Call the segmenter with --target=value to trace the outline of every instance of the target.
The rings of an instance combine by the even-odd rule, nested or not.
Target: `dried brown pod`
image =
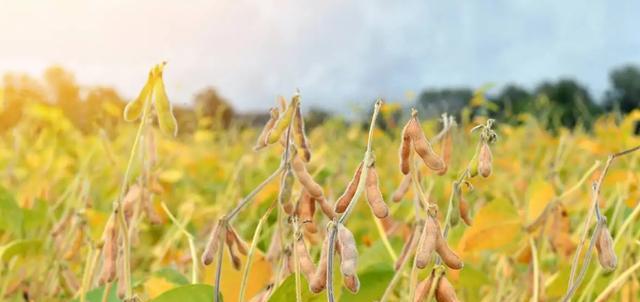
[[[294,177],[291,169],[288,169],[282,172],[284,173],[283,177],[284,177],[282,186],[280,189],[278,200],[279,200],[283,209],[286,214],[291,215],[293,211],[293,205],[291,202],[291,198],[294,181]]]
[[[415,291],[414,302],[421,302],[425,300],[429,292],[431,287],[431,283],[433,282],[433,273],[423,280],[423,281],[419,282]]]
[[[453,146],[452,126],[447,126],[449,127],[444,134],[440,142],[441,146],[441,153],[444,164],[444,169],[438,172],[439,176],[445,174],[450,164]]]
[[[343,277],[343,283],[346,288],[353,293],[357,293],[359,291],[360,283],[357,275],[346,275],[344,276]]]
[[[232,262],[234,269],[239,270],[241,267],[241,260],[239,256],[233,247],[233,244],[230,244],[227,242],[228,251]]]
[[[420,131],[419,136],[413,140],[414,145],[414,149],[419,156],[420,156],[427,167],[434,171],[438,172],[444,170],[446,167],[444,162],[440,156],[436,154],[431,145],[427,139],[422,131]]]
[[[417,115],[417,111],[413,110],[411,118],[403,130],[403,142],[401,148],[401,169],[404,174],[408,174],[410,170],[405,168],[411,164],[407,162],[410,152],[406,151],[405,137],[408,136],[413,144],[414,149],[419,156],[420,156],[427,167],[436,172],[441,171],[445,168],[445,164],[442,158],[437,154],[436,154],[421,128]]]
[[[143,194],[142,190],[140,186],[134,183],[128,190],[123,199],[122,204],[124,214],[126,222],[130,223],[132,217],[133,217],[135,211],[136,201],[143,199]]]
[[[460,215],[462,219],[466,225],[471,226],[472,224],[472,219],[471,219],[469,211],[470,211],[468,202],[467,202],[462,193],[463,192],[460,192],[459,197],[460,198],[459,203],[459,209]]]
[[[223,236],[223,228],[225,228],[221,225],[221,221],[218,221],[215,225],[212,230],[207,244],[205,250],[201,257],[202,264],[206,266],[212,263],[215,255],[223,239],[222,234]]]
[[[321,251],[320,259],[315,273],[309,283],[309,288],[312,293],[318,293],[322,291],[326,288],[327,282],[327,267],[329,244],[329,236],[326,236],[323,243]]]
[[[617,257],[614,250],[613,244],[613,240],[609,230],[605,222],[602,226],[596,239],[595,245],[598,253],[598,259],[600,264],[605,271],[613,271],[617,266]]]
[[[315,202],[307,190],[303,190],[296,206],[296,213],[300,220],[302,224],[304,229],[308,232],[313,233],[317,233],[317,227],[314,222],[313,218],[315,213]]]
[[[124,276],[123,255],[122,249],[120,249],[119,252],[119,257],[117,263],[117,295],[120,300],[125,299],[127,287]]]
[[[241,239],[233,227],[229,225],[227,229],[227,240],[231,240],[230,244],[231,243],[235,245],[240,253],[244,255],[247,255],[248,251],[248,247],[245,241]]]
[[[347,186],[344,192],[338,199],[335,206],[335,212],[339,213],[343,213],[346,209],[352,200],[357,190],[358,184],[360,180],[363,164],[362,162],[361,162],[355,172],[353,177]]]
[[[300,106],[296,106],[294,121],[294,127],[293,129],[294,139],[298,149],[301,149],[303,158],[305,162],[309,162],[311,158],[311,154],[309,144],[305,132],[304,120],[301,111]]]
[[[420,269],[424,269],[428,265],[432,258],[433,253],[435,250],[438,243],[439,227],[438,227],[436,218],[432,217],[427,213],[427,218],[422,232],[420,241],[420,245],[417,249],[415,259],[416,267]]]
[[[458,300],[454,288],[445,276],[442,276],[439,281],[438,283],[438,287],[436,289],[436,301],[441,302],[457,302]]]
[[[295,156],[292,161],[291,166],[295,175],[298,180],[302,185],[309,193],[313,198],[321,198],[323,195],[322,187],[317,183],[313,179],[307,170],[304,162],[299,156]]]
[[[435,223],[437,228],[436,241],[436,251],[439,255],[443,261],[449,268],[457,270],[462,269],[463,263],[459,256],[452,250],[451,250],[443,236],[436,218],[432,218]]]
[[[392,200],[393,202],[397,202],[401,201],[404,196],[405,196],[409,189],[411,184],[411,175],[407,174],[409,175],[404,175],[402,180],[400,184],[396,190],[392,195]]]
[[[437,286],[435,290],[435,297],[437,302],[455,302],[459,301],[456,295],[454,288],[444,275],[438,279]],[[431,286],[435,277],[432,272],[432,274],[424,280],[418,284],[415,294],[414,302],[418,302],[425,301],[426,298],[431,289]]]
[[[272,130],[275,124],[279,117],[279,113],[277,108],[271,108],[270,111],[270,117],[261,132],[257,139],[255,146],[253,148],[254,151],[257,151],[267,146],[267,140],[269,132]]]
[[[379,187],[378,176],[375,168],[375,164],[372,164],[367,171],[367,176],[365,184],[366,186],[366,198],[372,211],[377,218],[384,218],[388,216],[389,210],[383,199],[382,193],[380,191]]]
[[[492,169],[492,154],[489,146],[487,142],[482,142],[478,155],[478,164],[477,169],[480,175],[486,178],[491,175]]]
[[[320,205],[320,208],[325,215],[330,219],[336,218],[336,214],[334,210],[334,207],[327,201],[325,197],[324,197],[319,198],[314,200]]]
[[[337,245],[341,258],[341,271],[344,277],[344,285],[351,291],[355,293],[359,288],[359,283],[357,275],[357,268],[358,254],[355,240],[352,233],[345,227],[341,224],[338,224],[337,239],[338,245]]]
[[[315,266],[313,262],[305,244],[302,235],[296,241],[294,246],[296,250],[299,265],[306,279],[309,281],[311,280],[316,270]]]
[[[101,274],[99,279],[101,284],[105,284],[111,282],[115,279],[116,275],[116,264],[118,253],[118,224],[116,220],[116,215],[114,212],[111,216],[106,227],[104,236],[103,255],[103,265]]]
[[[419,125],[416,124],[416,120],[411,117],[404,127],[402,133],[402,140],[400,149],[399,153],[400,161],[400,167],[401,171],[404,175],[408,175],[411,169],[410,166],[410,155],[411,151],[412,137],[416,136],[417,131],[419,131]]]

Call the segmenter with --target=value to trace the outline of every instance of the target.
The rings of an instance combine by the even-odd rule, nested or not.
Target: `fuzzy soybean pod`
[[[441,276],[438,281],[437,286],[435,290],[435,297],[437,302],[455,302],[459,301],[455,293],[455,290],[451,284],[445,276]],[[418,284],[415,295],[414,302],[420,302],[425,301],[426,298],[431,289],[434,278],[433,273],[430,276]]]
[[[229,227],[226,232],[225,240],[233,266],[236,270],[239,270],[241,266],[241,260],[238,254],[234,248],[235,244],[235,240],[233,234],[235,232],[229,231],[232,229]]]
[[[228,238],[229,240],[229,236],[231,240],[235,245],[237,249],[241,254],[246,255],[248,251],[248,247],[245,241],[241,239],[233,227],[229,226],[227,229]]]
[[[142,196],[142,189],[136,184],[131,186],[125,195],[122,202],[125,219],[127,223],[129,223],[134,213],[136,203]]]
[[[442,276],[439,281],[436,290],[435,297],[436,295],[436,301],[441,302],[455,302],[459,301],[455,293],[455,289],[445,276]]]
[[[397,203],[397,202],[401,201],[404,196],[405,196],[409,189],[411,184],[411,175],[407,174],[408,175],[404,175],[400,184],[397,189],[396,189],[392,195],[392,201]]]
[[[457,270],[462,269],[463,263],[459,256],[452,250],[451,250],[442,234],[438,221],[435,217],[431,217],[431,219],[435,225],[437,229],[436,236],[436,251],[439,255],[443,261],[449,268]]]
[[[177,122],[172,110],[172,106],[167,96],[164,83],[162,77],[162,71],[160,71],[159,75],[158,75],[153,88],[155,99],[155,106],[157,117],[158,123],[161,130],[166,134],[176,136],[178,131],[178,127]]]
[[[314,200],[319,204],[322,211],[329,219],[332,219],[336,217],[336,212],[335,214],[334,208],[327,200],[324,196],[322,197]]]
[[[357,190],[357,187],[360,180],[363,164],[361,161],[352,179],[347,186],[344,192],[338,199],[335,206],[335,212],[339,213],[343,213],[346,209],[352,200]]]
[[[257,151],[267,146],[267,139],[270,131],[272,130],[276,123],[279,117],[279,113],[277,108],[271,108],[270,111],[270,117],[259,135],[255,145],[253,148],[254,151]]]
[[[372,211],[377,218],[381,219],[387,217],[389,213],[389,210],[383,199],[382,193],[380,192],[377,172],[376,171],[375,164],[372,164],[367,171],[367,176],[365,184],[366,186],[366,198]]]
[[[433,273],[431,273],[428,277],[419,283],[418,284],[416,289],[415,292],[414,302],[424,302],[430,290],[432,282],[433,282]]]
[[[212,263],[215,255],[220,245],[223,238],[222,236],[224,231],[220,220],[215,225],[210,234],[210,237],[206,246],[205,250],[201,257],[202,264],[206,266]]]
[[[354,237],[352,233],[345,227],[341,224],[338,224],[338,230],[337,237],[339,244],[338,246],[341,258],[341,264],[340,268],[344,278],[344,284],[351,292],[356,293],[359,289],[359,281],[357,275],[357,268],[358,254]]]
[[[322,291],[326,288],[327,282],[327,264],[328,258],[329,240],[329,236],[325,236],[321,251],[320,259],[315,273],[309,283],[309,288],[312,293],[318,293]]]
[[[305,162],[309,162],[311,158],[311,154],[309,145],[308,140],[305,133],[305,129],[303,117],[301,111],[300,106],[296,106],[295,113],[293,131],[294,129],[294,136],[295,142],[298,148],[302,150],[303,158]]]
[[[605,223],[601,228],[597,237],[595,245],[598,253],[598,259],[600,264],[605,271],[609,272],[615,270],[617,263],[617,257],[614,250],[613,245],[613,240],[611,235]]]
[[[416,121],[412,116],[409,120],[404,127],[402,133],[402,140],[399,153],[400,161],[400,167],[401,171],[404,175],[408,175],[410,172],[410,156],[411,150],[412,138],[416,136],[418,131],[420,131],[419,124],[418,126]]]
[[[283,171],[284,175],[283,185],[280,189],[278,198],[285,213],[291,215],[293,211],[293,205],[291,201],[292,190],[294,182],[294,177],[291,169],[286,169],[288,170]]]
[[[282,113],[269,133],[267,139],[267,143],[270,144],[276,143],[280,138],[284,132],[289,126],[292,120],[292,114],[296,107],[298,107],[299,100],[299,96],[295,95],[286,110]]]
[[[492,154],[489,146],[487,142],[483,142],[480,148],[478,156],[478,162],[477,169],[481,176],[486,177],[490,176],[492,169]]]
[[[418,133],[414,135],[413,140],[414,149],[419,156],[420,156],[427,167],[432,170],[437,172],[442,171],[446,167],[444,162],[440,156],[436,154],[431,145],[425,136],[421,128]],[[417,120],[417,117],[414,118]]]
[[[444,168],[436,173],[439,175],[443,175],[447,172],[451,157],[453,145],[452,132],[451,134],[452,129],[450,127],[444,134],[440,143],[441,145],[441,153],[444,164]]]
[[[315,203],[313,199],[307,191],[303,190],[296,206],[296,213],[300,220],[304,228],[308,232],[313,233],[317,233],[317,227],[314,222],[313,219],[315,212]]]
[[[310,282],[316,270],[315,266],[313,262],[306,246],[304,242],[303,236],[300,236],[296,241],[294,247],[296,250],[298,262],[303,273],[306,279]]]
[[[110,218],[106,229],[105,234],[103,249],[103,266],[100,278],[100,283],[105,284],[111,282],[115,279],[116,275],[116,271],[118,248],[118,225],[116,219],[116,215],[112,214]]]
[[[305,163],[299,156],[295,156],[292,161],[291,165],[294,173],[296,177],[301,184],[306,190],[313,198],[321,198],[323,195],[322,187],[317,183],[315,181],[307,171]]]
[[[136,99],[131,102],[127,104],[124,110],[124,117],[125,121],[129,121],[129,122],[137,120],[141,116],[144,109],[144,106],[147,101],[150,94],[152,90],[153,82],[153,76],[152,72],[149,72],[148,79],[143,88]]]
[[[427,218],[425,222],[421,236],[420,245],[417,249],[415,259],[416,267],[420,269],[424,269],[428,265],[431,260],[433,253],[436,248],[438,242],[437,241],[439,230],[436,219],[429,214],[427,214]]]

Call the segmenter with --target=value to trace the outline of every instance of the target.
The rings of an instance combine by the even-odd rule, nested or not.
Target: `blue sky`
[[[541,81],[571,76],[588,86],[593,95],[599,97],[608,85],[608,71],[613,67],[628,63],[640,64],[640,1],[402,1],[294,1],[172,1],[156,0],[128,1],[104,1],[66,0],[45,2],[32,0],[0,1],[0,73],[16,71],[39,75],[50,64],[59,64],[73,71],[81,84],[114,86],[126,97],[134,97],[145,81],[148,68],[159,61],[167,60],[166,79],[169,95],[175,103],[188,103],[196,92],[205,86],[214,86],[240,110],[261,110],[272,106],[277,95],[290,94],[297,88],[301,89],[305,105],[341,110],[348,104],[368,104],[378,96],[409,103],[408,91],[417,93],[426,88],[457,86],[477,87],[489,81],[501,85],[513,82],[530,87]]]

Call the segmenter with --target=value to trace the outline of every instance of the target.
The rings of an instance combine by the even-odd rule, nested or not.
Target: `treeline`
[[[59,66],[54,66],[45,70],[41,78],[37,78],[24,74],[5,74],[0,85],[0,131],[6,131],[16,126],[23,117],[28,104],[35,103],[61,110],[69,121],[77,128],[86,133],[94,132],[100,129],[108,131],[114,130],[116,125],[123,123],[122,113],[125,106],[128,101],[121,97],[115,89],[107,87],[84,87],[78,84],[73,74]],[[234,111],[227,100],[222,97],[212,88],[204,88],[194,96],[192,100],[183,105],[174,104],[173,109],[181,131],[186,133],[191,132],[198,127],[228,127],[234,115]]]
[[[418,96],[416,107],[434,116],[446,112],[460,116],[462,110],[471,100],[472,106],[475,98],[483,98],[488,101],[482,106],[475,106],[483,113],[501,121],[516,124],[521,122],[522,114],[527,113],[533,115],[552,129],[563,127],[573,128],[578,124],[588,129],[596,118],[600,115],[607,112],[613,112],[617,114],[624,114],[640,107],[640,68],[633,65],[626,65],[612,70],[609,74],[609,87],[603,95],[599,97],[592,95],[586,87],[574,79],[568,78],[563,78],[556,81],[544,81],[531,90],[515,84],[506,85],[500,89],[486,87],[476,90],[468,88],[459,88],[426,90]]]
[[[489,115],[503,123],[519,124],[524,114],[531,114],[552,130],[561,127],[571,128],[579,125],[588,129],[597,117],[607,111],[622,115],[640,107],[640,67],[632,65],[626,65],[612,70],[609,75],[609,87],[601,97],[593,96],[585,86],[573,79],[567,78],[543,82],[531,89],[513,84],[498,88],[488,86],[477,89],[461,88],[427,89],[418,95],[415,105],[424,116],[436,117],[445,112],[460,117],[466,108],[473,108],[472,114]],[[123,99],[112,87],[84,87],[78,84],[72,73],[58,66],[47,68],[40,79],[24,74],[5,74],[0,85],[0,131],[5,131],[15,126],[23,116],[26,104],[34,102],[60,109],[77,128],[86,133],[93,132],[99,129],[111,130],[122,121],[121,113],[128,100]],[[189,133],[200,127],[228,127],[231,122],[254,125],[263,123],[268,117],[266,113],[250,114],[241,114],[234,111],[229,101],[222,97],[212,88],[205,88],[199,92],[188,102],[174,102],[174,111],[182,133]],[[307,112],[308,126],[312,127],[331,117],[332,113],[315,108]]]

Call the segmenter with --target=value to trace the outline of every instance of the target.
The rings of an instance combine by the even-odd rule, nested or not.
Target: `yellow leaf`
[[[179,170],[174,169],[170,170],[166,170],[162,172],[158,175],[159,180],[166,183],[170,183],[170,184],[178,182],[183,177],[184,173]]]
[[[169,290],[174,288],[176,285],[168,281],[164,278],[157,277],[153,276],[146,280],[144,284],[144,288],[149,298],[152,299]]]
[[[95,241],[100,241],[105,226],[108,219],[108,214],[106,213],[94,210],[94,209],[89,208],[85,210],[87,222],[90,230],[90,234],[91,238]]]
[[[272,276],[272,272],[271,265],[260,251],[256,250],[253,256],[252,262],[248,277],[245,296],[248,300],[263,290],[269,283]],[[231,263],[227,248],[224,248],[222,271],[222,277],[220,287],[225,301],[238,301],[243,269],[246,264],[246,256],[240,254],[242,266],[240,270],[235,270]],[[204,283],[209,284],[214,284],[216,268],[215,263],[205,267],[204,276]]]
[[[526,215],[526,219],[527,223],[531,223],[542,213],[544,209],[547,205],[555,196],[555,191],[552,185],[548,182],[541,179],[538,179],[533,181],[529,186],[527,195],[528,197],[528,206]]]
[[[521,221],[515,208],[506,199],[498,199],[483,206],[475,216],[473,225],[465,231],[459,245],[460,249],[465,252],[471,252],[488,249],[500,249],[505,247],[509,244],[516,242],[519,235],[521,235]]]

